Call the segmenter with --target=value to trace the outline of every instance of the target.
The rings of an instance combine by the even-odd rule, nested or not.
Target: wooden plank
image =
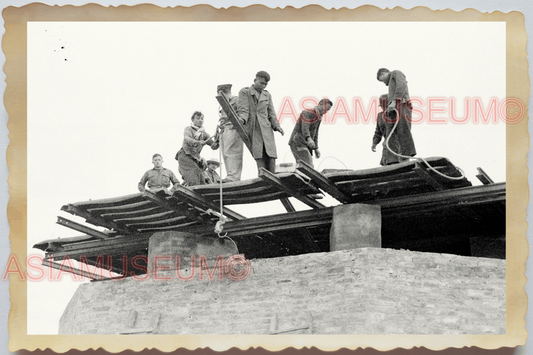
[[[142,229],[148,227],[166,227],[173,226],[178,229],[182,224],[190,222],[183,216],[178,216],[173,218],[156,221],[139,221],[125,222],[126,226],[131,227],[137,229]]]
[[[256,178],[248,180],[224,184],[223,189],[223,199],[225,205],[234,204],[246,204],[266,201],[270,201],[291,196],[277,186],[267,183],[262,178]],[[292,173],[279,173],[275,175],[286,185],[291,187],[293,190],[297,190],[304,194],[314,194],[319,193],[319,189],[307,182],[308,178],[299,173],[290,172]],[[201,195],[211,202],[216,203],[220,200],[220,191],[218,186],[208,185],[199,185],[188,188]]]
[[[407,183],[402,181],[393,181],[386,183],[382,183],[375,185],[370,184],[360,185],[351,192],[351,203],[368,203],[366,202],[381,199],[391,199],[399,196],[403,196],[424,193],[434,191],[434,188],[421,179],[417,177],[414,179],[410,179]]]
[[[139,227],[139,231],[144,233],[145,232],[154,232],[171,230],[172,231],[183,231],[188,232],[188,228],[190,228],[190,226],[196,226],[199,224],[196,222],[190,222],[186,223],[180,224],[178,226],[172,225],[164,227],[162,226],[143,226]]]
[[[174,205],[167,199],[161,196],[150,191],[143,191],[144,198],[145,197],[158,205],[170,211],[174,211],[179,214],[184,216],[193,221],[196,221],[200,223],[209,223],[210,221],[202,217],[198,212],[194,210],[190,210],[185,206],[179,206],[176,199],[173,199]]]
[[[373,201],[369,201],[368,204],[377,204],[381,206],[382,210],[392,208],[404,208],[416,206],[420,206],[444,203],[448,205],[460,204],[466,204],[470,203],[474,204],[498,201],[505,201],[506,195],[506,183],[496,183],[494,184],[477,186],[473,186],[427,193]]]
[[[148,208],[153,207],[152,201],[146,200],[142,200],[144,201],[114,206],[107,206],[87,208],[84,207],[86,210],[92,213],[104,214],[105,213],[117,213],[137,211],[141,210],[144,208]]]
[[[101,277],[99,278],[95,278],[93,274],[89,273],[84,270],[68,267],[70,266],[65,265],[45,259],[43,259],[42,265],[48,267],[71,273],[80,276],[93,280],[110,280],[110,278]]]
[[[223,199],[225,205],[236,204],[245,204],[275,200],[292,196],[276,187],[260,178],[253,179],[223,184]],[[293,190],[297,190],[304,194],[315,194],[319,192],[318,188],[308,183],[308,178],[299,173],[292,172],[290,173],[279,173],[275,175],[286,185],[291,187]],[[206,199],[214,203],[218,203],[220,199],[220,190],[218,186],[209,185],[200,185],[188,187],[189,190],[201,195]]]
[[[406,189],[411,190],[420,186],[428,187],[428,184],[417,176],[413,178],[406,180],[392,180],[387,182],[373,183],[370,181],[365,180],[360,182],[356,181],[351,184],[350,188],[346,188],[342,187],[345,192],[351,196],[351,202],[355,202],[353,198],[359,195],[371,194],[375,196],[379,193],[383,194],[387,193],[391,191],[402,190]]]
[[[224,231],[229,233],[230,236],[240,236],[253,235],[272,232],[316,227],[331,224],[333,216],[333,207],[327,207],[325,208],[293,212],[261,217],[251,218],[235,221],[226,222],[224,226]],[[188,232],[203,235],[208,235],[213,234],[213,230],[207,229],[204,225],[188,228]]]
[[[61,210],[84,218],[89,223],[97,226],[101,226],[116,231],[120,234],[130,234],[134,232],[129,228],[125,226],[115,222],[99,216],[96,216],[85,210],[79,207],[72,204],[69,204],[62,207]]]
[[[90,241],[94,241],[95,239],[94,237],[86,235],[82,235],[82,236],[48,239],[40,242],[33,245],[32,248],[36,248],[48,252],[51,250],[63,250],[64,246],[69,244]]]
[[[444,190],[444,189],[443,185],[434,179],[429,173],[424,166],[422,166],[419,162],[415,162],[415,167],[413,170],[416,174],[430,185],[436,190],[439,191]]]
[[[143,197],[141,193],[137,193],[129,195],[112,198],[94,200],[84,201],[71,204],[86,210],[97,208],[103,208],[123,206],[125,205],[139,203],[143,202]]]
[[[259,177],[266,181],[274,186],[276,186],[281,190],[292,196],[311,207],[316,209],[325,207],[324,205],[316,201],[308,196],[303,194],[298,191],[294,190],[289,186],[285,184],[272,173],[263,168],[259,168]]]
[[[46,254],[47,257],[52,256],[55,260],[60,260],[67,257],[73,260],[80,261],[80,257],[96,257],[104,255],[111,255],[115,257],[121,257],[124,255],[128,255],[142,249],[148,249],[148,241],[144,242],[130,243],[118,243],[115,245],[98,245],[90,247],[75,245],[70,245],[70,249]]]
[[[368,186],[381,184],[395,182],[406,182],[414,180],[419,180],[419,178],[414,171],[405,172],[393,175],[380,176],[372,178],[367,178],[361,179],[355,178],[351,179],[341,180],[334,182],[337,187],[345,191],[350,191],[360,186]]]
[[[263,200],[268,199],[273,200],[278,199],[280,195],[287,195],[282,193],[277,189],[269,185],[265,185],[258,188],[254,188],[250,189],[243,186],[240,190],[234,191],[230,191],[223,187],[223,195],[224,202],[231,200],[238,200],[243,201],[240,203],[248,203],[248,200]],[[202,189],[198,190],[193,187],[191,190],[202,195],[205,198],[213,202],[218,202],[220,199],[219,191],[210,190]],[[262,181],[263,185],[265,183]]]
[[[112,220],[119,220],[122,218],[132,218],[144,216],[151,214],[155,214],[160,213],[166,211],[166,208],[158,206],[150,206],[149,208],[124,212],[104,212],[99,215],[104,218],[108,218]]]
[[[312,168],[312,167],[305,162],[301,161],[298,165],[297,170],[307,176],[314,183],[320,188],[335,198],[342,203],[346,203],[350,202],[350,196],[347,195],[342,191],[331,181],[328,178]]]
[[[286,193],[278,190],[267,194],[258,194],[253,196],[247,195],[231,195],[229,196],[224,193],[224,205],[241,204],[250,204],[262,202],[266,202],[273,201],[279,199],[288,197]],[[219,201],[218,198],[213,200],[215,203]]]
[[[205,211],[206,210],[211,209],[215,211],[219,211],[219,206],[212,202],[208,200],[200,194],[193,191],[182,186],[178,185],[172,197],[180,201],[180,199],[185,199],[191,204]],[[223,214],[233,220],[237,220],[244,219],[245,217],[225,207],[224,208],[224,212]]]
[[[86,255],[87,257],[92,256],[105,255],[119,253],[129,254],[132,251],[139,249],[144,249],[148,248],[148,242],[153,233],[143,233],[136,238],[118,237],[111,239],[94,241],[94,240],[80,243],[64,244],[62,250],[54,253],[49,253],[46,255],[53,255],[56,259],[72,255],[71,260],[75,256]]]
[[[368,169],[354,170],[344,170],[325,173],[323,174],[329,179],[337,184],[338,181],[349,180],[372,179],[387,176],[393,176],[412,171],[415,162],[411,161]],[[434,168],[441,168],[448,167],[455,168],[448,159],[444,158],[433,157],[424,159]]]
[[[91,228],[70,220],[63,217],[57,216],[58,219],[56,223],[71,229],[84,233],[97,238],[100,239],[106,239],[110,237],[106,234]]]
[[[477,167],[478,173],[476,176],[484,185],[493,184],[494,182],[486,173],[481,167]]]
[[[126,225],[130,225],[136,222],[140,223],[147,222],[155,222],[168,220],[172,220],[181,219],[189,221],[186,216],[180,215],[173,211],[166,211],[161,213],[151,215],[139,216],[141,217],[123,218],[115,219],[116,222],[124,223]]]
[[[412,218],[415,214],[417,217],[417,224],[426,224],[421,220],[426,216],[432,216],[435,218],[447,218],[443,215],[451,216],[455,222],[459,225],[466,223],[470,225],[478,225],[481,227],[480,221],[481,217],[474,207],[480,205],[468,205],[458,204],[454,206],[441,204],[429,204],[422,207],[416,207],[414,212],[412,207],[407,209],[402,208],[388,209],[382,210],[382,217],[388,219],[392,218],[397,219],[399,218],[406,219]],[[434,226],[427,226],[431,229]]]
[[[245,129],[238,118],[238,116],[226,97],[223,92],[219,91],[219,95],[215,97],[226,114],[229,120],[233,125],[234,129],[236,129],[238,133],[241,137],[244,143],[250,152],[252,152],[252,144],[247,131]]]

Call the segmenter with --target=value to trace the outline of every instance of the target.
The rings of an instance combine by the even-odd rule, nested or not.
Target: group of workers
[[[206,132],[204,126],[204,115],[199,111],[195,111],[191,117],[191,125],[185,128],[182,146],[176,155],[184,186],[192,186],[213,183],[241,181],[244,145],[241,137],[224,110],[221,109],[217,133],[213,136]],[[277,154],[274,131],[284,135],[284,131],[278,122],[271,95],[266,89],[271,76],[265,71],[258,71],[252,85],[241,89],[236,97],[232,95],[231,84],[218,85],[217,93],[224,95],[236,114],[248,135],[251,145],[251,152],[258,168],[263,168],[274,173]],[[388,165],[403,162],[416,154],[411,132],[412,108],[405,76],[401,71],[382,68],[377,72],[377,79],[388,86],[388,93],[380,97],[379,104],[383,111],[378,114],[376,128],[371,148],[375,153],[377,145],[384,137],[385,141],[380,165]],[[331,109],[333,102],[327,99],[322,99],[315,108],[302,110],[288,142],[297,164],[304,162],[313,167],[313,154],[318,160],[320,153],[318,142],[318,134],[323,115]],[[154,154],[152,161],[154,168],[145,173],[138,184],[139,191],[144,191],[147,183],[149,190],[155,192],[163,190],[171,194],[179,183],[174,173],[162,166],[163,160],[160,154]],[[227,176],[223,179],[215,172],[220,163],[216,160],[206,160],[199,155],[206,144],[215,150],[221,147]]]

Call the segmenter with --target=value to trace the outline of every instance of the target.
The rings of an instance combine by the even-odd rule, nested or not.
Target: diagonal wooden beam
[[[306,195],[298,191],[293,190],[291,187],[285,184],[277,177],[272,173],[263,168],[259,168],[259,177],[272,185],[277,187],[281,190],[292,196],[311,207],[316,209],[325,207],[324,205],[318,202]]]
[[[173,195],[173,198],[180,200],[180,199],[188,201],[191,204],[203,210],[211,209],[215,211],[219,211],[219,206],[205,198],[204,196],[185,187],[178,185]],[[224,212],[223,214],[233,220],[237,220],[244,219],[245,217],[225,207],[224,208]]]
[[[54,251],[46,252],[46,256],[52,256],[57,260],[67,256],[74,260],[78,260],[78,257],[82,255],[89,257],[96,257],[100,255],[124,255],[134,253],[135,251],[148,248],[149,239],[153,234],[153,232],[145,233],[121,236],[104,240],[91,240],[77,243],[57,244],[62,248]],[[60,241],[68,238],[61,238],[57,240]],[[207,226],[201,226],[207,228]]]
[[[494,182],[482,168],[478,167],[477,170],[478,170],[478,174],[476,176],[484,185],[493,184],[494,184]]]
[[[99,239],[106,239],[110,236],[106,234],[91,228],[70,220],[63,217],[58,216],[57,224],[61,225],[66,227],[86,234],[95,237]]]
[[[280,201],[288,213],[289,212],[295,212],[296,210],[292,204],[289,200],[288,198],[281,198]]]
[[[219,91],[219,95],[215,97],[226,114],[229,120],[233,125],[242,139],[244,143],[250,152],[252,152],[252,144],[248,135],[246,131],[238,118],[237,114],[222,91]]]
[[[134,232],[128,227],[101,217],[95,216],[89,212],[81,208],[71,204],[67,204],[60,209],[71,214],[85,218],[86,221],[91,224],[108,228],[108,229],[112,229],[120,234],[130,234]]]
[[[297,170],[302,173],[306,176],[321,189],[323,190],[339,201],[343,203],[350,203],[350,196],[341,191],[336,185],[325,176],[318,172],[305,162],[301,161],[298,166]]]
[[[415,166],[413,170],[418,176],[424,180],[435,189],[435,190],[440,191],[444,190],[444,187],[430,175],[426,168],[422,166],[419,162],[415,162]]]
[[[143,194],[145,197],[160,206],[170,211],[174,211],[180,215],[184,215],[191,220],[196,221],[203,224],[207,223],[212,224],[210,220],[207,220],[201,216],[197,211],[190,210],[185,206],[177,204],[172,204],[165,198],[157,194],[150,191],[144,191]]]

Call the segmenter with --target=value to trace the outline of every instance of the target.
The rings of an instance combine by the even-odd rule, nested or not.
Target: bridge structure
[[[83,234],[73,237],[45,240],[32,246],[45,252],[44,265],[91,277],[84,271],[57,263],[66,258],[94,266],[105,267],[117,274],[129,276],[138,271],[124,270],[122,258],[148,255],[150,237],[155,233],[166,231],[184,232],[204,237],[217,237],[214,228],[220,217],[220,198],[223,203],[224,228],[241,253],[249,259],[275,257],[337,250],[339,243],[333,232],[333,225],[339,226],[356,219],[359,212],[356,208],[340,214],[340,206],[379,206],[377,220],[373,219],[379,238],[370,246],[498,258],[505,258],[505,222],[506,194],[505,183],[494,183],[480,168],[478,176],[483,185],[474,186],[465,178],[448,180],[415,160],[389,166],[360,170],[326,170],[319,172],[304,164],[293,171],[274,174],[262,169],[257,178],[224,184],[221,194],[219,185],[179,186],[173,194],[145,192],[113,198],[70,203],[63,206],[60,210],[84,219],[84,224],[59,216],[56,223]],[[286,213],[249,218],[233,210],[230,206],[253,204],[278,199],[286,209]],[[460,177],[462,172],[446,158],[437,157],[426,159],[433,169],[449,176]],[[337,204],[328,206],[309,196],[322,193],[333,197]],[[358,228],[349,224],[343,227],[338,227],[354,237],[356,247]],[[294,199],[302,202],[307,209],[297,211],[293,204]],[[105,228],[101,232],[95,226]],[[102,265],[101,256],[106,256]]]

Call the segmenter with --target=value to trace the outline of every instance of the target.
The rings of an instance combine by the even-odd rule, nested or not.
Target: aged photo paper
[[[152,348],[167,351],[208,347],[218,351],[259,346],[272,351],[313,346],[323,350],[369,347],[384,351],[396,348],[424,347],[435,350],[469,346],[492,349],[522,345],[527,337],[524,317],[527,310],[525,262],[528,257],[526,211],[529,194],[526,160],[529,145],[527,105],[530,91],[524,18],[520,12],[434,11],[424,7],[383,9],[371,6],[327,10],[319,6],[273,9],[260,5],[219,9],[206,5],[166,8],[148,4],[132,6],[49,6],[37,3],[3,10],[6,31],[2,40],[7,87],[5,95],[10,144],[7,153],[10,193],[8,212],[12,253],[7,265],[12,308],[9,316],[10,350],[48,348],[58,352],[102,348],[111,352]],[[182,183],[184,165],[175,160],[197,110],[203,114],[205,131],[215,136],[221,107],[219,84],[232,84],[232,94],[239,97],[237,112],[241,116],[244,96],[260,77],[259,70],[269,72],[268,91],[277,121],[266,124],[277,150],[276,175],[260,169],[244,145],[242,181],[221,184],[229,200],[247,197],[252,203],[234,203],[219,209],[216,190],[211,204],[199,189],[180,186],[173,194],[190,204],[165,211],[173,200],[163,193],[139,193],[138,184],[156,152]],[[408,83],[410,100],[398,101],[398,108],[409,107],[416,158],[424,158],[430,169],[419,159],[380,167],[383,143],[373,147],[380,96],[389,92],[392,80]],[[331,101],[331,109],[321,118],[319,155],[314,146],[311,161],[317,173],[297,169],[289,141],[301,112],[318,106],[322,99]],[[157,279],[158,257],[186,247],[214,262],[214,245],[226,261],[225,277],[186,281],[161,257]],[[67,272],[82,268],[79,253],[65,265],[68,250],[97,250],[131,258],[142,254],[146,257],[136,272],[121,280],[122,258],[115,259],[107,280],[92,280]],[[146,210],[129,210],[147,199],[161,207],[141,229],[109,218],[119,208],[124,218],[146,218]],[[229,216],[226,238],[206,237],[201,224],[213,225],[222,210]],[[198,233],[198,243],[191,247],[174,235],[176,221],[190,221],[189,233]],[[369,223],[377,228],[363,244],[342,238],[342,229],[359,236]],[[201,156],[208,161],[222,161],[221,179],[228,173],[220,151],[205,146]],[[417,186],[390,180],[388,174],[416,175]],[[170,213],[179,213],[161,229],[150,229]],[[451,213],[437,205],[446,196],[454,201]],[[368,175],[364,186],[346,177]],[[239,260],[235,275],[228,271],[229,260]],[[250,225],[232,224],[243,216],[254,222]],[[379,68],[389,68],[391,76],[380,79]],[[415,240],[409,236],[425,230],[429,236]],[[151,280],[138,271],[156,272]],[[435,178],[438,169],[448,177]]]

